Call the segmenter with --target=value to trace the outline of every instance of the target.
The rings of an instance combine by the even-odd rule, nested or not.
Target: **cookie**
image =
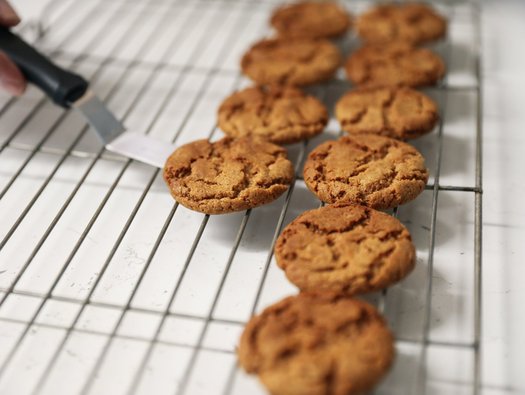
[[[415,249],[408,231],[397,219],[387,214],[367,207],[345,203],[334,204],[305,212],[288,225],[283,231],[276,242],[275,255],[278,266],[285,271],[287,278],[301,290],[324,290],[353,295],[377,291],[385,288],[399,281],[411,272],[415,264]]]
[[[408,3],[404,4],[384,4],[376,6],[363,14],[357,19],[356,26],[357,33],[362,40],[368,43],[375,44],[384,43],[394,41],[400,41],[415,44],[421,44],[439,39],[445,36],[447,28],[446,20],[430,7],[424,4],[414,3]]]
[[[428,172],[424,165],[424,158],[415,148],[408,144],[391,138],[367,134],[361,135],[345,136],[336,141],[328,141],[315,148],[309,155],[304,167],[304,180],[308,188],[321,200],[328,203],[347,202],[363,205],[377,209],[390,209],[414,199],[423,191],[428,179]]]
[[[381,135],[404,140],[418,137],[432,131],[439,118],[437,106],[434,101],[424,94],[413,89],[404,87],[396,88],[388,88],[364,88],[352,90],[339,99],[335,108],[335,114],[340,123],[343,130],[351,134],[359,134],[368,133]]]
[[[258,42],[244,55],[241,61],[241,68],[244,74],[259,84],[263,85],[270,84],[280,84],[302,86],[321,82],[331,79],[341,63],[341,55],[338,49],[327,40],[317,39],[267,39]]]
[[[271,24],[276,30],[279,37],[288,38],[334,38],[343,35],[350,28],[351,22],[351,17],[346,10],[334,2],[316,2],[306,1],[279,7],[273,14],[271,18]]]
[[[348,78],[356,85],[364,87],[397,86],[403,86],[416,87],[436,84],[445,74],[445,66],[441,58],[428,49],[415,47],[406,43],[397,42],[385,45],[371,45],[363,47],[351,54],[345,65],[345,70]]]
[[[198,140],[180,147],[169,157],[165,165],[163,175],[173,197],[182,205],[193,210],[209,214],[220,214],[248,209],[268,203],[274,200],[287,190],[293,178],[294,169],[291,162],[287,159],[285,149],[261,139],[244,138],[236,139],[227,137],[213,143],[206,140]]]
[[[328,121],[328,112],[322,103],[314,97],[306,94],[297,88],[286,86],[271,85],[267,87],[259,86],[248,88],[233,94],[222,103],[218,111],[218,125],[228,135],[232,137],[257,136],[277,144],[289,144],[310,138],[322,132]]]
[[[248,323],[241,337],[238,352],[239,364],[249,373],[256,373],[272,395],[355,395],[367,392],[378,383],[388,370],[394,359],[394,351],[393,338],[384,320],[373,306],[359,300],[328,293],[303,293],[296,296],[289,297],[267,308],[259,315],[252,318]]]

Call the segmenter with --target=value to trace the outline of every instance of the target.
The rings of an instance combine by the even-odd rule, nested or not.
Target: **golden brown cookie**
[[[363,88],[350,91],[338,100],[335,110],[335,114],[341,125],[342,129],[351,134],[359,134],[368,133],[382,135],[403,140],[415,138],[432,131],[439,118],[437,106],[434,101],[424,94],[413,89],[404,87],[396,88],[386,88]]]
[[[340,36],[348,30],[351,24],[351,16],[346,10],[334,2],[319,2],[305,1],[297,3],[283,6],[277,9],[273,14],[271,18],[271,24],[277,31],[279,37],[290,38],[332,38]]]
[[[367,134],[361,135],[345,136],[336,141],[328,141],[315,148],[309,155],[304,167],[304,180],[307,186],[318,198],[327,203],[348,202],[363,205],[377,209],[389,209],[412,200],[423,191],[428,179],[428,172],[424,164],[424,158],[415,148],[408,144],[391,138]]]
[[[257,136],[277,144],[291,144],[312,137],[322,132],[328,121],[328,112],[322,103],[314,97],[306,94],[295,87],[272,85],[267,87],[259,86],[248,88],[233,94],[222,103],[218,111],[218,119],[219,127],[228,135],[232,137]]]
[[[209,214],[220,214],[248,209],[271,202],[286,191],[292,180],[294,171],[292,164],[286,157],[286,151],[281,147],[261,139],[246,138],[234,139],[227,137],[214,143],[204,140],[198,140],[179,147],[168,159],[164,168],[164,178],[174,198],[181,204],[193,210]]]
[[[301,290],[325,290],[352,295],[378,291],[399,281],[411,272],[415,264],[415,249],[408,231],[397,219],[385,213],[363,206],[346,203],[340,203],[308,211],[302,214],[287,226],[278,238],[275,248],[275,255],[278,266],[285,271],[287,278]]]
[[[418,3],[408,3],[404,4],[385,4],[379,5],[371,9],[360,16],[356,22],[356,26],[358,34],[365,42],[372,44],[384,43],[394,41],[401,41],[416,44],[420,44],[435,40],[442,38],[446,34],[447,24],[444,18],[427,5]]]
[[[384,320],[373,306],[359,300],[328,293],[301,293],[300,295],[289,297],[267,308],[249,321],[241,337],[238,352],[240,365],[248,372],[257,374],[272,395],[353,395],[362,394],[374,387],[386,373],[391,365],[395,354],[392,336]]]
[[[445,66],[441,58],[426,48],[417,48],[409,44],[398,42],[384,45],[371,45],[363,47],[350,55],[345,65],[345,69],[347,76],[354,84],[364,87],[397,86],[405,86],[416,87],[436,84],[445,74]]]
[[[280,84],[301,86],[318,83],[331,79],[341,63],[341,55],[338,49],[327,40],[317,39],[267,39],[258,42],[244,55],[241,61],[241,68],[244,74],[259,84]]]

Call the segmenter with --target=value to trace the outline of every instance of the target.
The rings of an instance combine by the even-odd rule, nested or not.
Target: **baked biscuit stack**
[[[349,56],[344,64],[346,75],[355,87],[340,98],[335,108],[335,115],[347,136],[318,145],[308,156],[303,171],[305,184],[326,206],[303,213],[287,226],[276,241],[274,251],[278,266],[301,292],[272,305],[249,321],[241,338],[238,351],[240,365],[249,373],[256,373],[272,394],[360,394],[373,388],[387,372],[394,358],[394,341],[385,321],[373,306],[353,297],[385,289],[406,277],[414,267],[417,258],[410,234],[396,218],[379,210],[389,210],[413,200],[424,190],[429,176],[422,155],[405,141],[431,132],[439,119],[437,105],[428,97],[414,88],[437,84],[446,71],[443,61],[431,51],[417,46],[445,36],[447,22],[428,6],[412,3],[379,5],[354,20],[344,8],[333,2],[302,2],[277,8],[269,21],[276,32],[275,37],[256,42],[242,57],[241,70],[256,84],[227,97],[218,110],[218,125],[228,137],[214,143],[202,140],[185,145],[174,152],[165,165],[164,176],[174,198],[182,205],[207,214],[219,214],[248,209],[273,201],[289,187],[294,177],[293,167],[281,145],[294,143],[319,135],[328,124],[328,111],[318,99],[302,91],[299,87],[331,80],[343,62],[340,50],[330,40],[344,36],[353,25],[364,45]]]

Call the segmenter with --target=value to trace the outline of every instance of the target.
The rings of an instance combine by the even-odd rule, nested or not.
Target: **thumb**
[[[18,96],[22,95],[24,93],[26,86],[26,81],[24,77],[21,72],[15,64],[10,60],[6,54],[0,51],[0,85],[7,91],[13,95]]]

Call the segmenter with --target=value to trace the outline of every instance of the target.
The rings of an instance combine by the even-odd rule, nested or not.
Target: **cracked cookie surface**
[[[165,165],[163,175],[172,195],[180,204],[193,210],[209,214],[220,214],[244,210],[265,204],[274,200],[287,190],[293,178],[293,166],[286,156],[286,151],[281,147],[261,139],[249,138],[234,139],[227,137],[213,143],[206,140],[198,140],[179,147],[168,159]]]
[[[402,86],[414,87],[434,85],[445,75],[445,65],[440,57],[426,48],[418,48],[406,43],[396,42],[383,45],[368,45],[361,48],[350,55],[345,64],[345,69],[348,79],[358,86],[363,87]]]
[[[424,158],[415,148],[408,144],[391,138],[367,134],[361,135],[345,136],[335,141],[328,141],[315,148],[309,155],[304,167],[304,180],[308,188],[321,200],[328,203],[345,202],[359,204],[378,209],[390,209],[414,199],[423,191],[428,179],[428,172],[424,164]]]
[[[285,228],[276,242],[275,255],[278,266],[285,271],[287,278],[301,290],[325,290],[352,295],[378,291],[399,281],[411,272],[415,264],[415,249],[408,231],[397,219],[387,214],[362,206],[345,203],[334,204],[303,213]]]
[[[368,133],[381,135],[404,140],[415,138],[432,131],[439,118],[437,106],[434,101],[422,93],[410,88],[363,88],[350,91],[338,100],[335,110],[335,114],[341,125],[342,129],[351,134],[359,134]]]
[[[332,38],[340,36],[346,32],[351,25],[351,16],[346,10],[334,2],[314,2],[306,1],[279,7],[273,14],[271,18],[271,24],[277,31],[279,37],[294,38]]]
[[[233,94],[222,103],[218,111],[218,117],[219,127],[228,135],[232,137],[257,136],[277,144],[291,144],[312,137],[322,132],[328,121],[328,112],[322,103],[314,97],[309,95],[294,87],[272,85],[267,87],[257,86],[248,88]]]
[[[248,50],[241,60],[241,68],[244,74],[260,85],[274,84],[293,85],[299,86],[314,84],[331,79],[341,63],[341,55],[338,49],[327,40],[321,39],[267,39],[258,42]]]
[[[361,394],[369,390],[380,381],[391,365],[394,357],[393,338],[383,319],[374,307],[363,301],[329,293],[302,293],[296,296],[289,297],[267,308],[260,314],[251,319],[242,334],[238,350],[239,363],[248,372],[257,374],[270,393],[277,395],[352,395]]]
[[[358,34],[363,41],[376,44],[394,41],[399,41],[408,42],[414,44],[421,44],[442,38],[446,34],[447,24],[445,19],[430,7],[424,4],[414,3],[409,3],[405,4],[384,4],[374,7],[360,16],[357,20],[356,25],[356,29]]]

